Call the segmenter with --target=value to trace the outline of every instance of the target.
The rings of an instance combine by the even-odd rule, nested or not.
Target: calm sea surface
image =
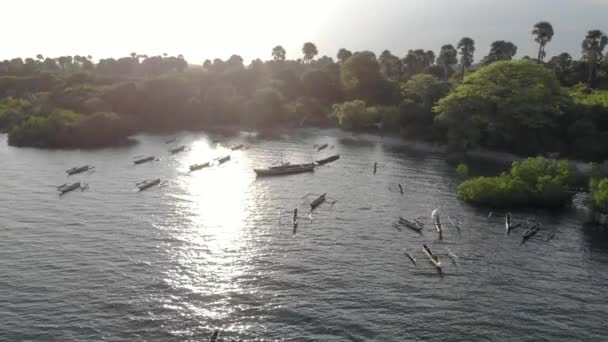
[[[441,154],[417,152],[390,138],[352,135],[331,130],[303,130],[265,139],[243,134],[228,138],[192,132],[178,135],[178,144],[189,144],[191,151],[172,156],[168,154],[167,136],[142,135],[135,146],[97,150],[46,150],[7,147],[5,135],[0,135],[0,341],[204,341],[217,328],[226,339],[307,341],[608,341],[608,244],[606,236],[582,225],[583,214],[575,208],[558,213],[513,212],[517,220],[532,216],[544,224],[539,235],[521,246],[521,229],[506,237],[501,213],[492,214],[459,202],[453,194],[459,179]],[[341,159],[309,174],[257,179],[251,168],[286,162],[308,162],[340,152]],[[424,235],[391,226],[400,216],[426,221]],[[446,230],[441,242],[430,226],[430,212],[438,203]],[[188,166],[228,154],[232,157],[228,163],[189,174]],[[75,180],[90,184],[90,189],[58,196],[55,187]],[[441,277],[421,251],[424,242],[438,255],[445,268]],[[134,190],[138,181],[155,178],[166,180],[167,184],[139,193]],[[96,171],[68,177],[63,170],[82,164],[93,164]],[[309,203],[324,192],[329,200],[309,216]],[[134,166],[133,156],[157,155],[160,161]],[[300,223],[295,234],[290,223],[294,207],[300,210]],[[249,150],[231,152],[225,147],[241,143],[251,145]],[[449,223],[447,216],[462,223],[460,232]],[[403,253],[408,249],[418,261],[415,266]],[[312,144],[332,145],[319,153]],[[458,256],[454,263],[447,255],[448,251]],[[378,174],[373,174],[373,162],[378,162]],[[404,187],[404,195],[399,194],[398,183]]]

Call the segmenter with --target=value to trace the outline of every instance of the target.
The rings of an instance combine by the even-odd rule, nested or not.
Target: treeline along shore
[[[457,160],[464,160],[467,150],[477,148],[508,152],[523,156],[549,155],[588,161],[604,161],[608,155],[608,59],[605,53],[608,37],[601,30],[591,30],[581,37],[580,56],[561,53],[548,57],[546,51],[554,35],[553,26],[546,21],[531,26],[531,37],[538,45],[538,55],[517,58],[517,46],[508,41],[498,40],[492,43],[487,56],[477,57],[475,41],[467,37],[440,47],[437,52],[413,48],[404,56],[396,56],[387,50],[378,55],[368,51],[351,52],[343,47],[335,57],[319,56],[317,47],[311,42],[304,43],[299,60],[287,60],[285,49],[279,45],[269,50],[270,61],[254,60],[247,64],[236,54],[225,60],[207,60],[201,65],[189,64],[183,56],[131,54],[127,57],[99,59],[96,63],[92,56],[76,56],[16,58],[0,62],[0,130],[7,132],[9,145],[54,148],[99,147],[127,143],[129,136],[139,131],[161,131],[229,126],[269,131],[276,127],[337,126],[347,130],[398,134],[408,139],[443,144]],[[565,166],[536,161],[533,168],[549,170],[555,177],[555,183],[566,184]],[[608,183],[598,178],[591,184],[598,194]],[[468,184],[467,195],[462,197],[471,200],[474,193],[483,191]],[[509,177],[484,182],[493,186],[501,182],[511,184]],[[510,197],[512,203],[536,188]],[[534,198],[546,198],[536,192]]]

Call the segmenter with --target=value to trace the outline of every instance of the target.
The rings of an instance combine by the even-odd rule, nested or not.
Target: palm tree
[[[443,67],[444,71],[444,77],[447,81],[449,74],[449,70],[450,66],[455,64],[458,62],[457,57],[457,50],[450,43],[441,47],[440,53],[437,59],[437,63]]]
[[[337,56],[338,60],[342,63],[343,63],[349,58],[352,56],[352,52],[344,48],[342,48],[338,51]]]
[[[552,26],[549,22],[541,21],[534,25],[532,33],[535,37],[535,42],[539,43],[538,60],[540,62],[542,62],[546,54],[545,49],[546,44],[551,41],[554,35],[554,31]]]
[[[460,62],[462,70],[461,71],[461,80],[465,79],[464,78],[466,68],[468,68],[472,65],[474,56],[475,48],[475,44],[474,40],[468,37],[465,37],[460,40],[457,47],[459,51],[460,56]]]
[[[272,51],[272,56],[275,61],[284,61],[286,58],[286,51],[281,45],[277,45],[279,46],[274,47]]]
[[[587,33],[585,38],[582,43],[583,56],[584,60],[588,63],[589,74],[588,75],[588,83],[589,87],[592,87],[597,67],[603,59],[603,51],[608,43],[608,38],[602,31],[598,30],[592,30]]]
[[[500,41],[496,41],[492,43],[491,48],[489,55],[484,58],[484,64],[490,64],[497,61],[510,60],[514,57],[517,52],[517,46],[511,42],[507,42],[502,40]]]
[[[306,42],[303,46],[302,50],[304,57],[304,59],[303,57],[305,63],[310,63],[318,53],[317,47],[312,43],[310,42]]]

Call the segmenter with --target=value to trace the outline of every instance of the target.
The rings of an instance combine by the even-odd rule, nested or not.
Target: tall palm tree
[[[277,46],[272,49],[272,54],[273,60],[278,61],[284,61],[286,58],[286,50],[280,45]]]
[[[465,79],[464,78],[466,68],[469,68],[472,64],[474,59],[475,45],[474,40],[468,37],[465,37],[460,40],[457,47],[459,51],[460,56],[461,72],[461,80]]]
[[[349,58],[352,56],[352,52],[344,48],[342,48],[338,51],[337,56],[338,60],[342,63],[343,63]]]
[[[444,79],[447,80],[449,75],[449,68],[458,62],[457,57],[457,50],[450,43],[441,47],[440,53],[437,59],[437,63],[443,67],[444,71]]]
[[[310,63],[318,53],[318,51],[316,45],[310,42],[306,42],[303,46],[302,50],[304,57],[303,59],[305,63]]]
[[[532,33],[535,37],[535,41],[539,44],[538,59],[539,62],[542,62],[546,54],[545,49],[546,44],[551,41],[554,35],[554,31],[552,25],[548,22],[542,21],[535,24]]]
[[[593,83],[595,76],[597,67],[603,59],[603,51],[608,43],[608,38],[602,31],[598,30],[592,30],[587,33],[585,38],[582,43],[582,50],[584,59],[588,64],[589,73],[588,74],[588,83],[589,87],[593,87]]]

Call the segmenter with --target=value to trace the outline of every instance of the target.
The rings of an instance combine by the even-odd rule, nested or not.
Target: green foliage
[[[527,206],[550,207],[559,207],[569,202],[572,197],[567,188],[571,177],[571,170],[568,162],[564,160],[558,161],[552,161],[539,157],[528,159],[522,162],[514,162],[510,170],[495,177],[479,177],[465,181],[458,186],[458,194],[459,198],[470,203],[488,205],[493,207],[508,208]]]
[[[456,170],[458,174],[461,178],[467,178],[469,174],[469,168],[466,164],[462,163],[461,163],[457,166]]]
[[[608,178],[599,179],[597,178],[592,178],[589,185],[590,191],[589,202],[588,202],[591,208],[608,214]]]
[[[366,111],[366,103],[361,100],[355,100],[333,105],[333,110],[340,126],[349,129],[360,129],[371,128],[374,122],[373,118],[368,117]]]
[[[560,135],[556,129],[561,116],[570,102],[569,98],[562,89],[553,72],[536,63],[525,61],[505,61],[491,64],[470,75],[459,85],[450,92],[448,96],[440,100],[434,109],[439,115],[437,119],[448,130],[449,144],[457,146],[479,145],[491,148],[505,149],[522,153],[538,153],[552,147],[547,142],[558,140],[550,137]]]
[[[52,147],[57,147],[62,146],[61,140],[81,117],[79,115],[69,110],[56,110],[47,116],[39,116],[37,115],[31,116],[11,128],[8,136],[9,144],[17,146]]]
[[[11,97],[0,100],[0,131],[7,131],[12,125],[16,124],[25,118],[28,112],[33,111],[33,106],[31,102],[24,99],[20,99]]]

